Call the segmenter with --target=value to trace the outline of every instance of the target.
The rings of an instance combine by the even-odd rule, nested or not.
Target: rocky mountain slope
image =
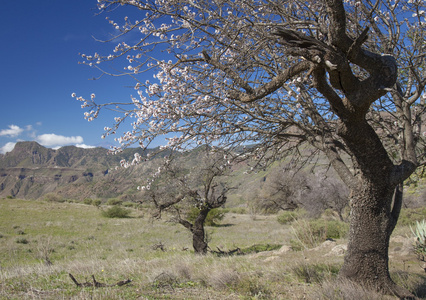
[[[35,142],[18,142],[12,151],[0,156],[0,198],[13,197],[24,199],[34,199],[45,198],[47,194],[53,194],[61,199],[70,199],[78,201],[82,201],[87,198],[107,200],[111,198],[119,198],[123,201],[139,201],[141,196],[137,189],[138,185],[143,185],[148,177],[155,173],[158,167],[157,157],[151,158],[140,164],[127,169],[118,167],[122,159],[132,160],[136,152],[145,158],[149,152],[153,152],[157,149],[148,150],[144,152],[139,148],[132,148],[126,149],[121,153],[114,155],[108,154],[108,150],[104,148],[83,149],[72,146],[68,146],[55,150],[44,147]],[[273,164],[270,168],[247,173],[250,168],[246,161],[232,166],[232,175],[227,178],[229,186],[235,187],[228,193],[228,203],[232,206],[245,205],[255,199],[261,199],[263,186],[275,176],[274,168],[280,167],[279,163]],[[415,188],[407,187],[406,203],[418,205],[425,202],[426,188],[426,179],[421,179]],[[199,163],[200,159],[200,148],[180,155],[187,166]],[[317,169],[328,169],[326,160],[316,160]],[[330,169],[328,176],[336,176]]]
[[[79,196],[71,192],[76,187],[101,180],[111,180],[112,176],[108,176],[111,170],[120,165],[120,160],[125,159],[132,159],[136,151],[143,155],[142,149],[128,149],[122,153],[117,155],[109,155],[107,149],[103,148],[82,149],[72,146],[68,146],[55,150],[44,147],[35,142],[18,142],[13,150],[0,157],[0,197],[5,197],[9,196],[27,199],[36,199],[47,193],[61,191],[70,196]],[[103,192],[108,194],[108,188]]]
[[[68,146],[55,150],[44,147],[35,142],[18,142],[12,151],[0,156],[0,198],[13,197],[24,199],[45,199],[47,194],[52,194],[61,199],[70,199],[78,201],[82,201],[87,198],[107,200],[111,198],[119,198],[123,201],[138,201],[141,194],[137,189],[138,185],[144,184],[146,179],[157,171],[159,155],[129,169],[119,168],[121,159],[132,160],[136,152],[145,158],[149,152],[157,151],[152,149],[143,152],[141,148],[132,148],[126,149],[121,153],[114,155],[108,154],[108,150],[104,148],[83,149],[72,146]],[[229,184],[239,188],[233,190],[228,199],[232,199],[233,205],[239,205],[247,202],[248,198],[252,198],[264,181],[267,171],[262,171],[250,174],[245,174],[248,167],[245,162],[233,166],[233,175],[229,177]],[[201,154],[200,148],[180,155],[187,166],[199,163]]]

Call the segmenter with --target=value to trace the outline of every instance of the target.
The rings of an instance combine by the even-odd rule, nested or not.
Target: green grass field
[[[280,250],[257,252],[266,249],[278,249],[283,245],[289,245],[293,237],[291,226],[278,224],[276,215],[262,216],[227,213],[220,227],[207,227],[210,249],[232,250],[238,247],[243,250],[256,249],[257,253],[229,256],[221,256],[211,253],[205,256],[195,255],[191,250],[191,235],[181,225],[151,219],[147,211],[132,210],[131,218],[115,219],[103,217],[100,209],[90,205],[9,199],[0,199],[0,299],[393,299],[369,292],[345,282],[337,282],[336,276],[344,256],[330,255],[330,249],[323,245],[312,250],[290,251]],[[405,254],[401,251],[393,251],[390,266],[394,280],[415,292],[425,298],[426,276],[414,253]],[[94,287],[77,287],[69,277],[69,272],[80,282],[91,282],[93,274],[97,281],[110,285],[122,280],[131,279],[131,283],[122,286]],[[405,235],[410,232],[406,228],[398,228],[398,234]],[[399,241],[391,243],[392,249],[402,248]],[[165,251],[154,248],[161,243]],[[342,244],[346,241],[342,239],[335,244]]]

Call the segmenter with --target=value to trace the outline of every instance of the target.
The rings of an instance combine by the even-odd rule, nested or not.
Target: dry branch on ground
[[[81,283],[80,284],[70,272],[69,275],[72,280],[76,285],[78,287],[98,287],[96,288],[103,287],[122,286],[132,282],[132,280],[130,279],[120,281],[114,284],[107,284],[96,281],[95,276],[93,275],[91,275],[93,281],[91,282],[88,281]]]

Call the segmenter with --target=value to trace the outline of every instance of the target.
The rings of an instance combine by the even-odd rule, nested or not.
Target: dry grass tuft
[[[338,300],[379,300],[394,299],[394,297],[386,296],[367,289],[361,286],[346,280],[337,279],[333,280],[329,280],[322,282],[319,286],[314,289],[310,295],[311,299],[326,300],[331,300],[329,299]]]

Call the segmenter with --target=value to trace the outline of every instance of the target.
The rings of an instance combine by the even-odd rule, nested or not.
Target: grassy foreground
[[[339,240],[335,243],[325,243],[313,249],[293,252],[288,246],[292,237],[291,226],[278,224],[276,216],[253,216],[241,214],[227,214],[221,226],[208,228],[211,249],[231,250],[237,247],[243,250],[254,249],[253,245],[258,245],[255,252],[244,251],[245,255],[221,256],[211,253],[205,256],[195,255],[191,250],[191,236],[182,226],[168,222],[152,220],[146,212],[133,210],[130,218],[120,219],[110,219],[102,216],[100,209],[85,204],[32,201],[13,199],[0,199],[0,299],[393,299],[370,292],[346,282],[338,282],[336,276],[344,257],[331,251],[332,247],[344,244],[346,240]],[[405,251],[407,228],[398,228],[395,234],[401,235],[391,243],[391,255],[390,266],[394,280],[426,299],[426,277],[423,269],[413,253]],[[121,286],[93,287],[77,287],[69,277],[69,272],[80,282],[91,282],[93,274],[97,281],[110,285],[125,279],[131,279],[132,283]],[[259,252],[261,248],[279,250]],[[165,251],[158,249],[161,243]]]

